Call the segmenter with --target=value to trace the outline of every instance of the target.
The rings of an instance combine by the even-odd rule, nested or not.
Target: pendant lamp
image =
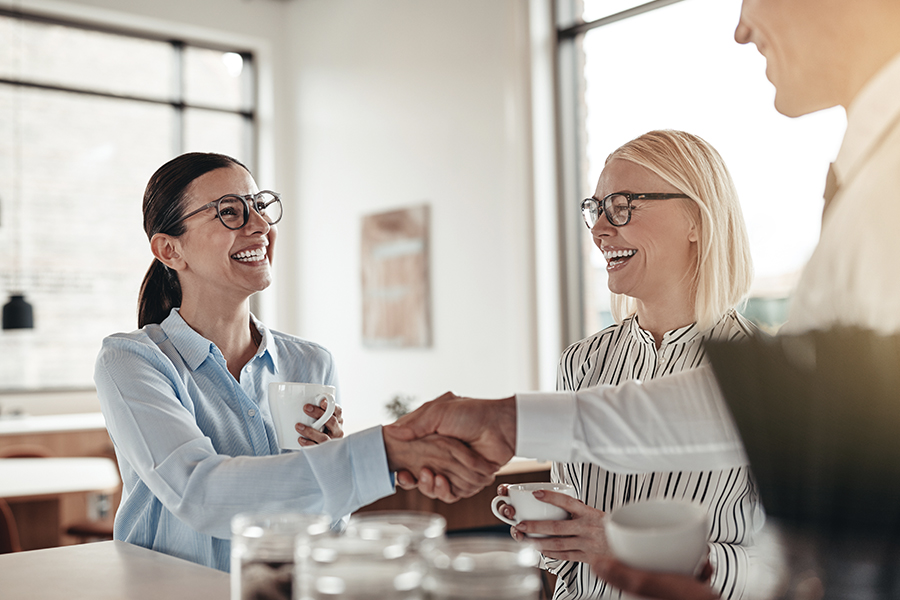
[[[17,292],[13,292],[10,296],[9,301],[3,306],[2,313],[2,330],[25,329],[30,329],[34,328],[33,308],[25,299],[24,294]]]
[[[14,198],[9,204],[12,214],[12,231],[14,256],[12,281],[14,290],[20,289],[23,268],[22,251],[22,232],[21,203],[22,187],[21,183],[23,163],[22,154],[22,141],[21,86],[14,90],[12,106],[13,113],[12,142],[12,153],[15,161],[14,170]],[[26,300],[23,291],[12,291],[9,299],[2,309],[2,330],[27,329],[34,329],[33,307]],[[22,42],[21,19],[17,29],[19,46]],[[21,57],[21,49],[15,54],[20,67]],[[21,78],[21,67],[16,70]]]

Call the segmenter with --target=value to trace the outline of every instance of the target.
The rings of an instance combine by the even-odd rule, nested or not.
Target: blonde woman
[[[681,131],[651,131],[623,145],[608,157],[594,196],[582,202],[582,211],[594,241],[606,259],[615,324],[567,348],[560,358],[557,389],[575,391],[602,384],[618,384],[630,380],[647,380],[704,365],[703,341],[711,339],[736,339],[752,334],[753,326],[734,310],[750,288],[752,269],[748,240],[737,195],[726,166],[717,151],[701,138]],[[564,522],[526,522],[512,529],[513,536],[522,540],[525,532],[549,534],[553,537],[538,540],[548,569],[557,575],[556,600],[617,597],[619,593],[595,575],[589,564],[608,554],[602,520],[604,513],[633,501],[660,498],[685,500],[706,507],[710,516],[710,561],[713,567],[712,589],[724,598],[739,598],[746,583],[748,547],[753,533],[762,525],[763,513],[747,466],[722,470],[665,472],[648,457],[644,471],[612,472],[591,463],[553,463],[551,480],[575,485],[579,500],[547,492],[542,499],[566,508],[574,517]]]

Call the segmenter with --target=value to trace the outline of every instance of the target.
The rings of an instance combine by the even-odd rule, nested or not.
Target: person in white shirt
[[[851,325],[883,333],[900,333],[900,280],[893,262],[900,253],[900,125],[900,3],[895,0],[744,0],[735,36],[737,43],[754,43],[767,62],[766,75],[776,88],[775,107],[784,115],[795,117],[839,105],[848,113],[848,127],[825,192],[827,202],[819,244],[801,276],[783,333],[798,333],[840,325]],[[636,459],[655,458],[663,469],[723,469],[746,462],[742,444],[709,367],[702,368],[650,381],[571,392],[518,394],[498,401],[460,399],[450,393],[422,407],[388,434],[407,438],[438,431],[467,441],[484,455],[502,463],[516,454],[560,461],[592,461],[611,469],[632,468]]]

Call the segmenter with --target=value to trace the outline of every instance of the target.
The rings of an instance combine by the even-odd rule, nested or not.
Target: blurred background
[[[762,56],[732,40],[741,0],[153,0],[0,0],[0,304],[19,294],[33,307],[33,328],[0,330],[0,417],[98,412],[92,381],[94,358],[104,335],[136,329],[136,297],[151,258],[139,211],[143,188],[154,169],[182,151],[230,153],[250,167],[260,188],[281,191],[285,207],[275,251],[275,285],[253,299],[253,310],[268,326],[320,343],[336,356],[348,431],[378,424],[447,390],[483,398],[555,386],[556,361],[563,347],[611,323],[604,264],[578,214],[581,199],[592,194],[607,153],[633,137],[654,128],[681,128],[706,138],[721,152],[737,184],[750,234],[757,278],[744,312],[770,332],[782,324],[792,288],[818,237],[825,174],[846,126],[842,111],[827,111],[791,121],[776,114]],[[364,342],[361,234],[367,215],[427,205],[426,308],[429,329],[425,344],[376,346]]]

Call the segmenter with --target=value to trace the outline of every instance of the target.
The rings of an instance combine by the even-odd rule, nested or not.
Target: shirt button
[[[252,372],[253,368],[251,365],[247,365],[249,366],[246,366],[246,371],[248,372]]]
[[[256,412],[256,410],[254,409],[249,409],[247,414],[251,417],[255,416]]]

